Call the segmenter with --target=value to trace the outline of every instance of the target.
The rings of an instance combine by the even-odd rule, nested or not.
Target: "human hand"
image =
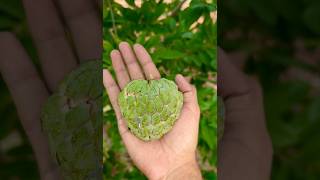
[[[31,143],[38,165],[41,179],[48,180],[56,180],[61,178],[57,169],[57,165],[53,161],[49,152],[48,141],[41,129],[40,118],[40,114],[43,106],[50,94],[55,91],[59,83],[69,72],[77,67],[79,63],[91,59],[96,59],[101,57],[101,46],[102,32],[101,22],[99,14],[98,1],[82,0],[72,0],[66,1],[60,0],[56,1],[50,0],[22,0],[26,14],[29,27],[38,55],[43,75],[43,80],[40,76],[27,53],[13,33],[7,32],[0,32],[0,71],[7,85],[15,103],[21,123]],[[68,35],[64,32],[69,31]],[[73,42],[70,42],[71,38]]]
[[[218,49],[218,93],[224,99],[225,107],[225,120],[224,134],[218,144],[218,179],[225,180],[258,180],[266,180],[270,178],[270,174],[272,158],[272,145],[266,128],[262,94],[261,88],[257,81],[248,77],[235,66],[231,62],[229,58],[222,49]]]
[[[134,136],[128,129],[119,109],[118,100],[118,93],[131,81],[137,79],[161,79],[160,74],[145,48],[138,44],[134,45],[133,50],[128,43],[122,42],[119,46],[119,50],[113,50],[110,55],[117,80],[116,82],[108,70],[103,70],[103,81],[117,118],[119,132],[126,148],[135,165],[150,179],[154,180],[167,179],[201,179],[201,174],[197,164],[195,154],[197,145],[199,125],[200,112],[197,100],[197,96],[195,87],[188,83],[182,75],[177,75],[176,80],[179,90],[183,93],[184,99],[183,107],[179,118],[176,122],[171,131],[158,140],[147,142],[141,140]]]

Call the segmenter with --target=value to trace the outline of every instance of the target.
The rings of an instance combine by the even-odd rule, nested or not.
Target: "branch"
[[[172,11],[170,16],[172,17],[176,16],[183,5],[187,0],[182,0],[174,10]]]
[[[108,1],[108,4],[110,9],[112,24],[114,33],[117,35],[117,31],[115,21],[114,15],[112,7],[110,0],[106,0]]]

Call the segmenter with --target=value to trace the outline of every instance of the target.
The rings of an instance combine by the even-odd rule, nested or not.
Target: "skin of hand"
[[[97,59],[101,57],[102,48],[101,44],[102,34],[102,27],[100,18],[101,10],[101,1],[81,0],[59,0],[55,1],[51,0],[22,0],[25,11],[29,28],[33,39],[34,44],[37,50],[43,78],[42,79],[25,50],[12,32],[0,32],[0,70],[3,78],[7,85],[17,109],[20,120],[31,144],[38,164],[41,179],[46,180],[57,180],[61,178],[56,165],[53,161],[50,154],[47,139],[41,129],[40,118],[40,114],[43,106],[49,96],[57,87],[59,83],[69,72],[77,67],[79,63],[92,59]],[[68,31],[70,36],[67,36],[66,31]]]
[[[225,107],[225,125],[223,137],[218,143],[218,180],[265,180],[270,179],[272,159],[272,144],[266,128],[264,111],[263,110],[263,99],[261,87],[255,79],[247,76],[238,68],[232,62],[226,53],[222,49],[218,49],[218,94],[224,99]]]
[[[202,179],[201,174],[196,161],[196,151],[198,136],[200,112],[197,100],[197,96],[195,87],[188,83],[182,75],[177,75],[175,79],[179,89],[183,94],[184,98],[184,102],[181,113],[172,130],[160,139],[155,141],[145,142],[137,138],[129,131],[123,118],[121,115],[117,100],[119,92],[131,81],[137,79],[157,79],[161,78],[159,72],[148,53],[143,46],[136,44],[132,47],[126,42],[119,43],[119,50],[113,50],[110,55],[112,60],[112,64],[117,78],[117,83],[108,70],[103,70],[103,82],[116,115],[118,124],[119,131],[125,146],[130,156],[135,164],[149,179],[153,180],[172,179],[176,180],[183,179]]]

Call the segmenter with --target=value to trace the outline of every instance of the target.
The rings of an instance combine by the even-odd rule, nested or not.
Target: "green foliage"
[[[215,87],[217,66],[216,63],[216,24],[214,19],[210,17],[210,13],[216,12],[216,1],[195,0],[191,1],[190,6],[183,10],[178,9],[180,1],[174,1],[171,3],[164,3],[163,1],[145,0],[140,7],[135,4],[133,0],[127,0],[128,7],[126,8],[119,4],[109,0],[104,1],[103,14],[104,40],[103,67],[112,70],[109,54],[121,41],[126,41],[132,44],[139,43],[146,47],[163,77],[173,80],[176,74],[180,73],[188,77],[192,78],[192,83],[197,87],[198,93],[198,97],[201,110],[201,118],[198,155],[201,168],[205,179],[216,179],[217,148],[217,103]],[[104,113],[105,129],[106,133],[105,137],[109,151],[105,153],[109,157],[105,159],[104,168],[105,179],[146,179],[133,165],[128,156],[119,136],[115,117],[106,95],[104,95]],[[194,24],[201,16],[203,22],[198,24]]]
[[[231,0],[229,1],[221,1],[220,7],[219,28],[219,36],[222,40],[217,43],[228,51],[240,51],[247,55],[248,62],[246,67],[248,73],[258,76],[262,84],[264,93],[266,115],[268,128],[273,142],[274,156],[272,174],[272,179],[278,180],[287,179],[318,179],[320,176],[320,145],[319,141],[320,135],[318,128],[320,124],[320,105],[319,101],[320,97],[319,81],[320,68],[319,59],[310,60],[310,54],[313,54],[315,49],[320,47],[319,35],[320,31],[319,10],[320,1],[312,0],[303,0],[295,1],[285,0],[281,1],[275,0],[267,1]],[[304,52],[302,56],[297,56],[297,52],[303,50]],[[309,61],[300,57],[305,57],[309,56]],[[233,34],[231,37],[226,34]]]

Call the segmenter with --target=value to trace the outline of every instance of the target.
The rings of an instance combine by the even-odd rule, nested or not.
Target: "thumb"
[[[182,111],[189,111],[193,113],[194,113],[194,115],[198,116],[200,112],[198,105],[197,98],[196,88],[187,81],[182,75],[178,74],[176,77],[176,82],[179,89],[183,94],[183,107]]]
[[[187,145],[188,144],[190,143],[196,146],[198,137],[199,124],[200,114],[200,110],[197,101],[196,88],[189,83],[182,75],[177,75],[176,78],[176,82],[179,89],[183,94],[183,106],[181,110],[180,115],[177,121],[176,121],[172,131],[170,131],[167,137],[173,137],[171,142],[177,146],[177,142],[184,144],[183,142],[188,141]],[[181,146],[178,147],[181,148]]]

